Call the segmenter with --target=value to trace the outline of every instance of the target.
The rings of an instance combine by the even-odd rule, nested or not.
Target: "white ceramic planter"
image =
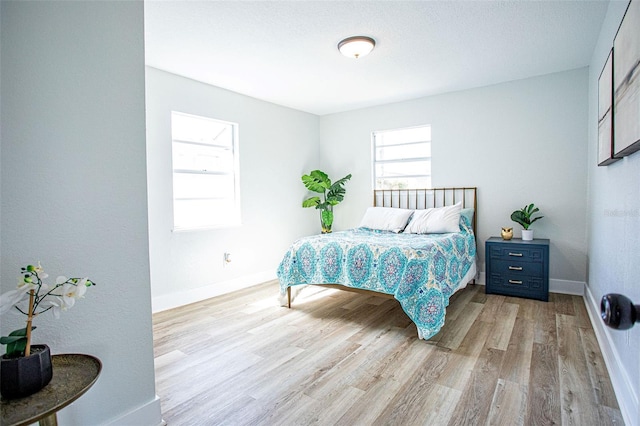
[[[529,229],[530,230],[522,230],[522,240],[525,241],[529,241],[533,240],[533,230]]]

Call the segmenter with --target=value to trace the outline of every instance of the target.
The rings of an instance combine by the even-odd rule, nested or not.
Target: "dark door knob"
[[[640,305],[634,305],[630,299],[623,295],[612,293],[603,296],[601,303],[601,316],[605,324],[610,327],[619,330],[625,330],[631,328],[634,324],[636,322],[640,321]]]

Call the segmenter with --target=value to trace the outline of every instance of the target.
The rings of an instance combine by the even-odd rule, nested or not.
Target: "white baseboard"
[[[555,279],[549,279],[549,291],[555,293],[583,296],[585,291],[586,283],[581,281],[575,281]]]
[[[567,294],[583,296],[586,283],[581,281],[575,281],[555,279],[549,279],[549,291],[555,293]],[[485,272],[483,271],[478,273],[476,281],[476,284],[485,285],[486,283],[486,279]]]
[[[218,282],[208,286],[173,293],[152,298],[152,312],[154,313],[182,306],[245,288],[268,281],[278,278],[275,271],[265,271],[263,272],[254,274],[227,281]]]
[[[156,395],[153,400],[105,424],[112,426],[128,426],[132,425],[149,426],[165,426],[166,422],[162,419],[160,402],[160,398]]]
[[[587,285],[585,291],[584,301],[604,359],[620,408],[625,424],[629,426],[640,426],[640,420],[638,416],[639,411],[638,397],[632,385],[630,376],[625,370],[621,362],[618,351],[612,342],[610,331],[603,323],[600,316],[600,303],[594,299],[592,293]]]

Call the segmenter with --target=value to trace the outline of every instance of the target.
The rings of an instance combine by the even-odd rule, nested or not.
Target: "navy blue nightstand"
[[[499,237],[492,237],[485,242],[486,270],[486,282],[485,293],[490,294],[497,294],[535,299],[539,300],[548,301],[549,267],[549,247],[550,241],[546,239],[535,239],[531,241],[524,241],[520,239],[504,240]]]

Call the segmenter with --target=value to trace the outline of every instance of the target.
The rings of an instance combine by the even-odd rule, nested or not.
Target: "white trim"
[[[605,326],[600,317],[600,308],[599,303],[594,298],[588,286],[586,285],[584,301],[606,365],[625,424],[629,426],[640,426],[640,419],[636,416],[639,411],[638,398],[635,392],[629,375],[622,364],[618,351],[612,341],[609,329]]]
[[[273,280],[277,278],[275,271],[263,271],[263,272],[241,277],[234,279],[215,283],[204,287],[173,293],[152,298],[152,312],[154,313],[186,305],[224,294],[239,290],[268,281]],[[274,297],[278,296],[274,292]]]
[[[165,426],[166,422],[162,419],[160,402],[160,398],[156,395],[153,400],[105,424],[112,426],[128,426],[132,425],[149,426]]]
[[[549,292],[565,294],[583,296],[586,283],[582,281],[576,281],[556,279],[549,279]]]

